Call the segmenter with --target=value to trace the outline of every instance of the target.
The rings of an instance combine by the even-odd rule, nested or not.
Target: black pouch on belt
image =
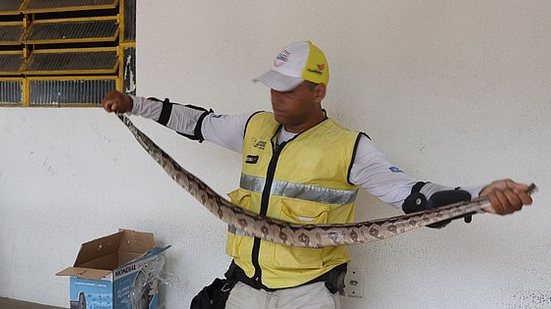
[[[210,285],[203,288],[193,299],[191,303],[190,309],[221,309],[225,308],[225,305],[231,291],[237,282],[237,280],[234,274],[232,267],[230,265],[230,269],[226,273],[224,279],[216,278]]]
[[[343,264],[334,268],[330,271],[325,274],[325,285],[330,292],[334,294],[343,291],[345,285],[344,281],[347,269],[347,264]]]

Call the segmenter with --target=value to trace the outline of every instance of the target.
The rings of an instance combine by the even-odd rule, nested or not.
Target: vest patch
[[[253,146],[253,147],[258,148],[262,150],[264,150],[266,146],[266,141],[257,141]]]
[[[259,156],[257,155],[247,155],[245,162],[245,163],[250,164],[256,164],[258,162]]]

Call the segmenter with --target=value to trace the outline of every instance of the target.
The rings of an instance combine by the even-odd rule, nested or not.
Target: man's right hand
[[[133,101],[129,96],[117,91],[108,92],[102,101],[102,105],[104,109],[108,112],[118,112],[123,113],[130,112],[133,107]]]

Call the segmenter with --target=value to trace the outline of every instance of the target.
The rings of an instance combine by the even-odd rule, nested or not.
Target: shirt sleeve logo
[[[399,168],[395,166],[393,166],[389,168],[390,171],[394,173],[403,173],[403,171]]]

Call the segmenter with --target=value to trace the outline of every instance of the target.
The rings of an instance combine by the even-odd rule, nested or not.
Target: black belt
[[[344,288],[344,278],[347,268],[347,264],[345,263],[337,266],[325,273],[309,281],[293,287],[277,288],[271,288],[267,287],[260,282],[258,282],[247,276],[242,268],[241,268],[232,260],[228,270],[225,275],[227,279],[234,278],[258,290],[261,289],[271,292],[279,290],[297,287],[319,282],[325,282],[326,287],[333,293],[340,291]]]

